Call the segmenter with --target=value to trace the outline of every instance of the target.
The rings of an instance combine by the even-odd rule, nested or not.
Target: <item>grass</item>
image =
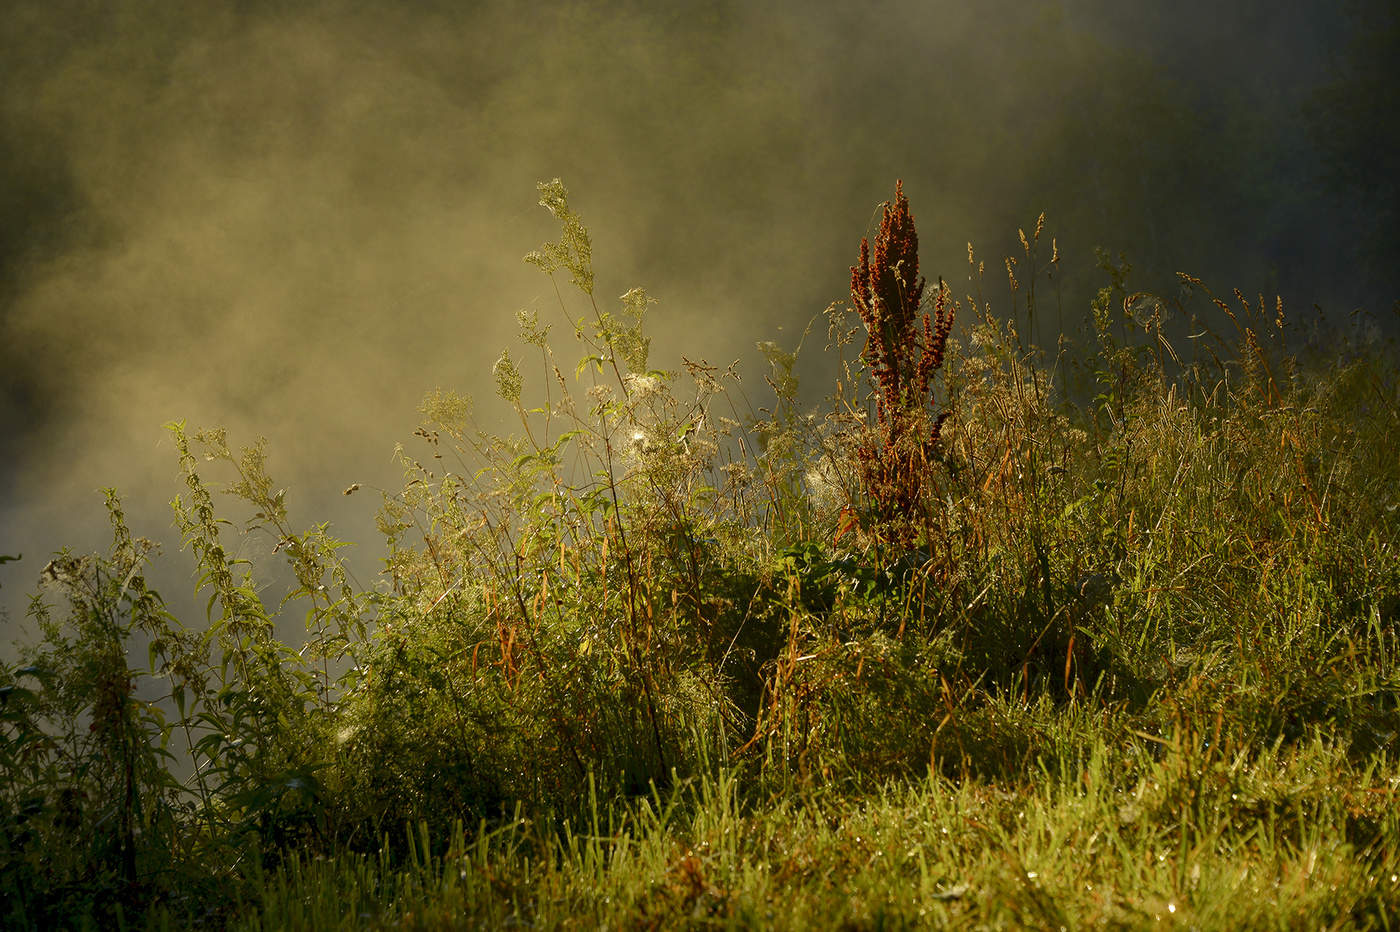
[[[469,398],[431,393],[399,488],[380,490],[385,572],[372,586],[357,583],[326,524],[297,530],[260,445],[234,450],[223,433],[172,426],[184,488],[173,509],[210,606],[205,623],[177,620],[143,581],[152,546],[128,532],[117,494],[108,494],[115,543],[107,556],[56,555],[32,610],[42,638],[0,676],[4,921],[15,928],[940,927],[1393,927],[1400,908],[1400,560],[1400,467],[1392,448],[1400,410],[1393,348],[1359,340],[1310,357],[1278,301],[1217,298],[1188,276],[1175,296],[1131,293],[1127,264],[1102,260],[1107,281],[1079,332],[1046,351],[1025,343],[1060,261],[1039,220],[1007,267],[1004,307],[970,249],[975,294],[923,287],[912,215],[900,189],[853,273],[853,309],[830,307],[825,323],[838,380],[823,407],[800,401],[795,352],[764,343],[772,400],[755,409],[731,372],[688,361],[679,373],[651,366],[645,291],[629,290],[614,313],[599,308],[588,232],[558,181],[540,187],[563,235],[527,258],[560,284],[557,322],[521,313],[521,341],[495,363],[497,394],[521,425],[512,436],[477,427]],[[263,603],[256,565],[233,555],[286,560],[294,583],[278,607]],[[274,633],[280,616],[305,618],[305,645],[286,645]],[[208,471],[224,475],[238,523],[216,499]],[[572,340],[577,363],[554,355]]]
[[[849,928],[955,926],[1067,927],[1144,925],[1165,920],[1209,928],[1384,925],[1393,907],[1396,883],[1351,836],[1394,833],[1395,819],[1372,785],[1376,775],[1359,773],[1336,750],[1317,740],[1293,753],[1227,760],[1193,775],[1172,759],[1115,767],[1101,744],[1074,765],[1005,785],[937,778],[851,797],[799,794],[745,805],[733,777],[704,783],[663,801],[641,801],[601,822],[575,827],[517,822],[469,838],[456,827],[445,855],[435,858],[426,828],[414,838],[423,850],[397,871],[370,859],[296,860],[262,888],[262,928],[469,928],[523,924],[542,927],[676,927]]]

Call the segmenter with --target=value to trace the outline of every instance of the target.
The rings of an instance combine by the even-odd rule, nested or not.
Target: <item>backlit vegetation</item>
[[[1040,218],[993,282],[969,247],[974,295],[920,278],[914,217],[900,187],[853,269],[851,306],[833,305],[816,328],[839,376],[825,404],[813,408],[797,384],[795,350],[764,342],[770,400],[755,408],[737,372],[686,359],[676,372],[653,364],[641,288],[614,302],[596,296],[590,237],[558,180],[539,187],[562,237],[527,257],[557,284],[557,314],[520,313],[520,340],[494,362],[497,393],[518,419],[508,435],[478,426],[470,399],[442,390],[425,398],[418,437],[398,450],[405,481],[382,494],[383,576],[359,586],[325,525],[296,529],[260,444],[239,451],[221,432],[171,424],[183,486],[173,508],[209,617],[174,619],[142,576],[153,547],[129,532],[115,491],[107,496],[115,540],[107,556],[55,555],[32,609],[41,639],[0,676],[0,922],[11,928],[211,927],[274,928],[1110,926],[1177,920],[1199,927],[1392,926],[1400,909],[1400,460],[1400,392],[1389,346],[1336,339],[1319,355],[1276,300],[1219,298],[1188,276],[1170,297],[1129,292],[1127,264],[1101,260],[1107,282],[1077,333],[1044,350],[1026,341],[1060,257]],[[285,560],[293,583],[278,605],[264,601],[265,560]],[[306,622],[298,644],[276,636],[284,618]]]

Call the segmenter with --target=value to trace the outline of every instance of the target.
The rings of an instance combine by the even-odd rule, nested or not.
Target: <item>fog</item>
[[[1060,297],[1068,319],[1081,319],[1097,286],[1094,246],[1127,253],[1140,288],[1170,289],[1177,269],[1201,275],[1222,291],[1279,293],[1299,313],[1316,305],[1338,325],[1359,305],[1388,318],[1397,283],[1393,56],[1396,18],[1388,3],[1272,2],[1111,2],[639,3],[177,3],[8,0],[0,39],[0,327],[0,553],[24,556],[0,568],[6,642],[19,635],[27,597],[52,550],[105,551],[108,540],[100,487],[121,491],[133,530],[165,545],[155,579],[172,603],[190,599],[192,562],[179,551],[168,502],[181,489],[166,421],[227,428],[234,444],[267,437],[271,468],[301,525],[322,521],[359,546],[353,564],[366,585],[377,570],[373,494],[343,497],[346,486],[395,487],[394,443],[411,441],[419,398],[436,387],[489,396],[491,364],[513,337],[515,309],[557,313],[553,287],[520,257],[557,233],[534,193],[537,180],[562,177],[591,231],[601,298],[643,285],[659,300],[650,322],[657,362],[740,360],[757,395],[756,339],[793,343],[808,321],[845,293],[859,241],[901,177],[920,227],[923,272],[966,286],[968,240],[995,266],[1042,210],[1064,258]]]

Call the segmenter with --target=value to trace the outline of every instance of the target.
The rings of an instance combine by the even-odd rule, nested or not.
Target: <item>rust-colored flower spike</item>
[[[902,191],[902,181],[897,181],[895,201],[885,204],[872,258],[868,240],[862,238],[859,264],[851,268],[851,290],[853,301],[867,329],[867,361],[880,389],[880,405],[889,411],[919,400],[911,397],[918,375],[912,346],[918,342],[919,310],[926,282],[919,275],[917,234],[908,202]]]
[[[919,277],[917,232],[901,182],[897,182],[894,202],[886,203],[873,249],[867,239],[861,240],[859,264],[851,268],[851,298],[868,332],[864,355],[874,383],[878,433],[862,440],[856,451],[863,485],[881,522],[892,521],[883,531],[901,540],[914,532],[910,520],[920,507],[930,464],[934,461],[946,412],[930,419],[932,375],[942,366],[956,308],[946,284],[940,279],[930,315],[921,308],[927,281]]]
[[[931,337],[926,336],[921,364],[926,365],[926,373],[922,377],[923,395],[927,395],[928,385],[931,374],[942,366],[947,343],[953,326],[956,306],[951,297],[950,289],[940,277],[938,290],[934,304],[934,316]],[[927,336],[930,323],[928,314],[925,314],[925,330]]]

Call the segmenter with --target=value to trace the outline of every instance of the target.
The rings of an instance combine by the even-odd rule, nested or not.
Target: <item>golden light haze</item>
[[[755,339],[793,344],[807,322],[844,293],[857,245],[900,176],[919,222],[924,273],[966,285],[965,242],[994,257],[1044,209],[1065,259],[1066,316],[1082,318],[1098,243],[1129,252],[1154,287],[1178,267],[1205,275],[1233,270],[1223,288],[1286,285],[1306,242],[1287,239],[1296,211],[1315,211],[1320,194],[1283,208],[1250,188],[1274,183],[1291,163],[1235,185],[1237,142],[1222,138],[1201,93],[1178,79],[1180,49],[1124,46],[1125,20],[1101,21],[1097,2],[800,4],[222,3],[191,5],[24,0],[8,4],[0,95],[0,208],[0,361],[5,365],[0,552],[25,556],[0,570],[12,630],[49,551],[106,549],[100,487],[114,484],[128,501],[133,530],[166,542],[162,590],[173,602],[191,587],[164,504],[180,490],[165,421],[227,427],[233,443],[268,437],[271,467],[302,523],[326,520],[360,546],[359,569],[374,574],[373,496],[341,497],[349,483],[394,487],[393,443],[410,440],[418,399],[437,386],[489,397],[491,364],[513,339],[517,307],[558,322],[553,288],[520,257],[557,232],[535,201],[535,181],[560,176],[593,235],[599,295],[608,300],[639,284],[660,300],[650,314],[655,361],[751,359]],[[1321,3],[1253,21],[1254,67],[1324,76],[1322,52],[1301,61],[1290,50],[1341,38],[1303,31],[1328,19]],[[1294,113],[1298,89],[1236,87],[1250,106]],[[761,397],[761,368],[747,367],[748,388]],[[569,359],[568,332],[556,325],[557,348]]]

